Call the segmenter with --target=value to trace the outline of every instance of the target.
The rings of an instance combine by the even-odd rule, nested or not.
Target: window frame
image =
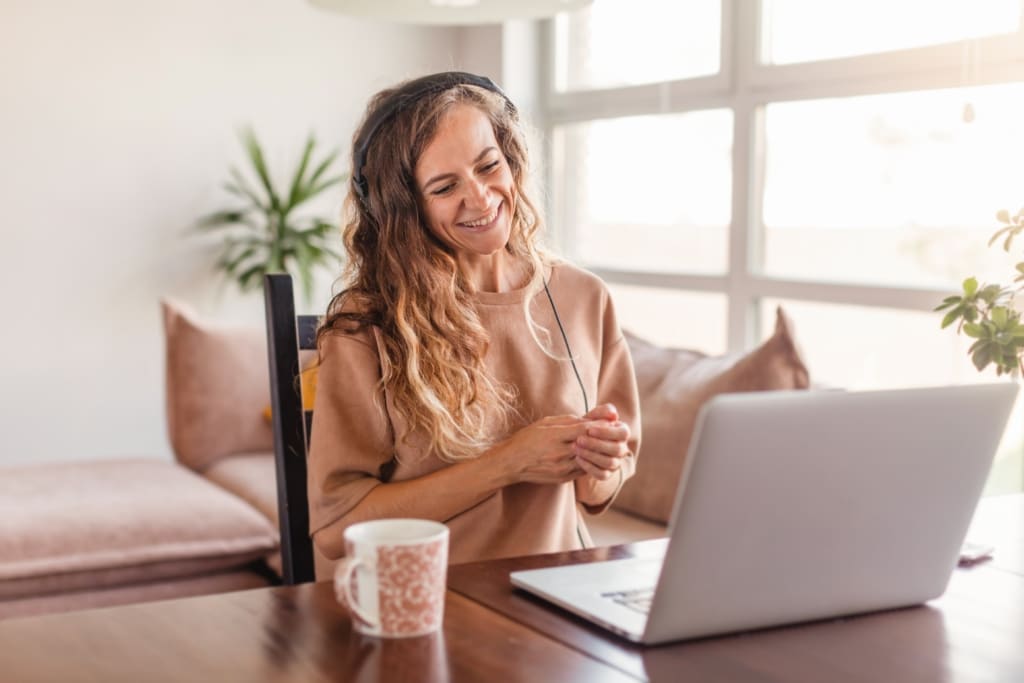
[[[733,180],[726,274],[715,276],[592,268],[597,275],[612,283],[725,294],[728,308],[726,337],[729,352],[739,352],[755,344],[761,327],[759,300],[776,298],[929,312],[949,291],[945,289],[846,283],[768,276],[758,272],[764,235],[761,206],[764,183],[764,106],[770,103],[903,92],[917,90],[1024,82],[1024,12],[1016,33],[901,50],[809,62],[776,65],[760,63],[760,2],[721,0],[720,72],[712,76],[606,89],[559,92],[554,89],[556,33],[553,19],[543,22],[539,81],[541,92],[539,125],[546,141],[552,140],[556,125],[635,115],[666,114],[725,107],[733,110]],[[574,218],[568,205],[551,224],[551,235],[561,252],[572,258]],[[549,143],[544,149],[544,168],[549,169],[552,193],[548,200],[551,217],[551,198],[562,191],[563,175],[557,167],[557,156]],[[965,83],[964,54],[969,50],[978,63]]]

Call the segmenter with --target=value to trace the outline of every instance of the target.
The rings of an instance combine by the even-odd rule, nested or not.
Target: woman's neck
[[[518,259],[514,259],[508,252],[502,250],[491,255],[478,257],[471,260],[464,259],[459,261],[463,275],[475,291],[500,293],[517,290],[525,286],[528,279],[528,270],[525,263]]]

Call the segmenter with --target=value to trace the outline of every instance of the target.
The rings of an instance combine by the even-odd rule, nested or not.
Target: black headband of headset
[[[465,72],[452,71],[433,74],[409,81],[389,96],[371,115],[364,124],[355,143],[353,178],[356,191],[365,206],[368,202],[369,184],[363,172],[369,147],[378,129],[400,110],[428,94],[442,92],[458,85],[473,85],[500,94],[505,100],[506,106],[515,113],[515,107],[504,92],[488,78]]]

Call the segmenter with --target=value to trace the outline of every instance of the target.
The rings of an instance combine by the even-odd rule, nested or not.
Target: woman
[[[344,290],[332,300],[318,335],[320,366],[309,459],[310,530],[320,551],[332,559],[344,554],[342,532],[351,523],[383,517],[419,517],[445,522],[451,530],[450,561],[456,562],[580,548],[591,544],[577,507],[593,514],[604,510],[634,469],[638,442],[638,398],[632,364],[605,286],[594,276],[541,254],[537,244],[541,217],[524,188],[528,159],[516,109],[490,80],[456,71],[420,78],[374,96],[354,141],[352,184],[344,235],[348,256]]]

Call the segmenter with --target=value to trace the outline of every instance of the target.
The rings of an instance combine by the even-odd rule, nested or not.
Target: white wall
[[[185,234],[197,216],[228,203],[220,187],[229,163],[242,161],[235,131],[251,122],[268,148],[271,167],[290,169],[306,132],[311,129],[329,146],[346,148],[369,94],[402,78],[444,68],[489,69],[459,45],[476,40],[476,29],[418,28],[351,19],[312,8],[301,0],[54,1],[4,0],[0,5],[0,252],[3,256],[0,272],[0,463],[130,456],[171,457],[164,424],[163,339],[157,300],[167,294],[183,299],[211,318],[262,324],[262,298],[238,296],[212,275],[213,245]],[[310,310],[321,310],[327,298],[327,284]],[[330,213],[340,204],[340,194],[323,204]]]

